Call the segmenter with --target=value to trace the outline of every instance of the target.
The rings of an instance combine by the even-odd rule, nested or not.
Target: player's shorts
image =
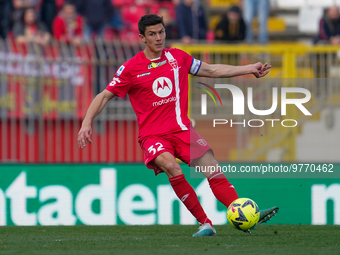
[[[163,171],[155,165],[153,161],[156,157],[165,152],[171,153],[174,157],[179,159],[190,166],[192,160],[200,157],[204,155],[208,150],[212,150],[205,140],[191,127],[191,130],[175,132],[175,133],[164,134],[157,136],[148,136],[143,139],[139,141],[141,147],[144,152],[144,156],[145,164],[149,169],[153,169],[156,175]]]

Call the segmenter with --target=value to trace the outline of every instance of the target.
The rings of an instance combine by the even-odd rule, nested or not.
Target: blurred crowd
[[[270,11],[270,0],[242,0],[238,6],[232,6],[223,14],[213,30],[209,30],[208,26],[209,16],[207,12],[208,0],[70,0],[0,0],[0,34],[2,38],[10,37],[19,43],[35,42],[42,45],[46,45],[53,39],[77,45],[88,42],[95,38],[113,40],[117,39],[138,40],[138,21],[141,16],[148,13],[154,13],[163,16],[168,40],[180,40],[187,45],[202,40],[233,42],[243,41],[249,43],[254,43],[253,23],[254,17],[257,16],[258,26],[258,34],[257,39],[259,44],[266,44],[268,40],[267,24]],[[315,39],[315,43],[329,43],[340,46],[340,15],[338,7],[334,6],[326,10],[324,16],[320,21],[319,34]]]

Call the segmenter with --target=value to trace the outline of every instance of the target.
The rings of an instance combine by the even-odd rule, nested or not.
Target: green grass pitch
[[[54,254],[134,254],[142,255],[161,254],[269,254],[320,254],[324,255],[333,254],[340,254],[340,226],[279,225],[264,225],[259,226],[250,234],[233,229],[230,225],[216,226],[217,235],[213,237],[205,237],[195,238],[190,235],[197,231],[197,226],[180,226],[176,225],[168,226],[157,225],[149,226],[71,226],[47,227],[43,226],[31,227],[0,227],[0,254],[41,254],[45,255]]]

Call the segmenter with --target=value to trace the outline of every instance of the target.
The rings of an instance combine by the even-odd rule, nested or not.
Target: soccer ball
[[[260,211],[257,205],[253,200],[246,198],[238,198],[232,202],[228,208],[227,213],[227,217],[228,221],[234,228],[245,231],[251,228],[256,224],[258,223],[260,215]]]

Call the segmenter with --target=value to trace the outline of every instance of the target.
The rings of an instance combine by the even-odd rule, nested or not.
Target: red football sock
[[[207,217],[202,207],[199,202],[198,198],[194,190],[191,186],[186,180],[184,174],[170,178],[169,179],[170,182],[173,189],[178,197],[197,220],[200,224],[209,223],[212,225],[212,223]]]
[[[231,203],[238,198],[238,196],[234,187],[227,179],[224,175],[223,172],[218,172],[213,174],[208,177],[208,181],[213,193],[217,199],[218,200],[228,208]]]

